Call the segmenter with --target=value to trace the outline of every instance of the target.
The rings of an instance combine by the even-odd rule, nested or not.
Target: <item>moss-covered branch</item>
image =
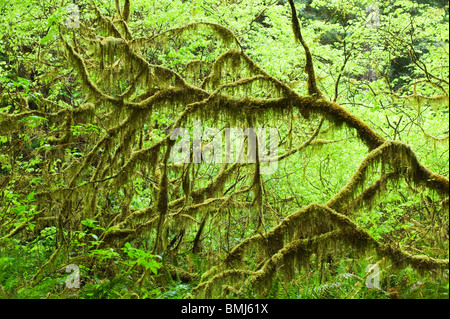
[[[312,55],[308,46],[302,36],[301,31],[300,24],[297,15],[297,11],[294,4],[293,0],[289,0],[289,4],[291,8],[291,19],[293,31],[296,40],[300,42],[303,47],[305,51],[306,62],[305,69],[308,76],[307,86],[308,88],[308,95],[318,98],[323,96],[322,92],[319,89],[317,85],[312,57]]]
[[[422,272],[432,270],[438,270],[449,269],[449,260],[435,259],[425,256],[411,255],[389,244],[380,243],[376,240],[347,217],[336,212],[332,209],[325,205],[311,204],[287,217],[277,226],[265,234],[261,234],[248,238],[239,244],[232,250],[221,264],[213,268],[202,276],[201,282],[192,292],[198,296],[203,297],[210,297],[209,287],[219,279],[229,284],[234,283],[244,289],[250,285],[261,295],[265,296],[272,284],[274,277],[280,273],[284,274],[285,281],[289,281],[293,276],[295,271],[308,264],[313,255],[323,256],[330,250],[334,250],[341,245],[349,247],[359,254],[371,251],[376,253],[381,257],[391,261],[395,267],[404,267],[408,265]],[[265,252],[266,257],[254,271],[240,269],[245,252],[252,249]],[[245,277],[246,281],[241,285],[236,282],[242,278],[235,278],[236,273]],[[226,270],[233,267],[233,270]]]

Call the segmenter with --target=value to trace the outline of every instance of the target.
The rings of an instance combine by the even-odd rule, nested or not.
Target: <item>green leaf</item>
[[[34,191],[30,193],[29,193],[27,197],[27,202],[32,202],[34,199],[35,192]]]

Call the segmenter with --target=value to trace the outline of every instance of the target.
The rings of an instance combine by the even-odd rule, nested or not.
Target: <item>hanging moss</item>
[[[213,277],[208,281],[199,285],[190,292],[194,296],[201,293],[201,297],[208,299],[213,298],[213,296],[217,295],[223,283],[227,283],[231,280],[235,282],[244,278],[249,274],[252,274],[252,272],[244,270],[227,270]]]
[[[353,200],[344,206],[343,206],[341,210],[345,215],[349,215],[351,213],[363,208],[370,208],[381,198],[382,198],[386,190],[386,184],[393,181],[398,180],[401,175],[397,170],[396,172],[389,173],[384,175],[372,185],[368,187],[362,192],[356,196]]]
[[[324,255],[328,249],[336,250],[335,243],[340,242],[353,248],[360,254],[370,247],[375,247],[380,258],[387,257],[398,267],[404,267],[408,265],[422,272],[428,270],[444,269],[448,268],[448,260],[440,260],[434,259],[424,256],[412,256],[392,247],[388,245],[380,245],[367,234],[357,227],[343,229],[341,232],[336,231],[328,232],[319,236],[306,239],[300,239],[292,241],[270,257],[259,270],[253,273],[249,273],[248,283],[262,296],[266,296],[271,286],[276,275],[281,271],[284,275],[284,279],[289,282],[293,276],[295,271],[308,264],[312,255]],[[199,290],[212,284],[218,278],[228,277],[228,271],[223,271],[209,279],[202,277],[202,283],[195,288],[193,292],[195,293]],[[231,278],[227,278],[229,282],[236,282]],[[218,271],[220,267],[213,270]]]
[[[97,15],[100,27],[106,32],[110,35],[111,35],[117,38],[122,38],[122,36],[118,29],[116,27],[111,19],[102,15],[95,3],[93,4],[94,8]],[[118,12],[120,16],[121,15],[119,10]]]
[[[211,65],[211,63],[206,61],[198,60],[192,60],[187,63],[185,67],[181,73],[183,73],[192,78],[193,83],[197,83],[201,78],[202,73],[205,72],[210,69]]]
[[[378,163],[382,163],[386,167],[390,167],[391,169],[400,173],[407,178],[414,184],[426,186],[430,189],[435,191],[442,196],[446,196],[449,191],[449,184],[447,179],[430,171],[419,163],[414,153],[409,146],[397,141],[384,142],[385,143],[373,151],[364,159],[348,184],[327,203],[328,206],[339,210],[343,204],[348,202],[362,188],[371,168],[375,167]],[[400,168],[407,167],[406,171]],[[390,177],[399,176],[395,174]]]
[[[379,246],[377,250],[378,254],[391,260],[392,266],[398,269],[404,268],[406,266],[410,266],[422,273],[429,271],[443,270],[449,268],[449,263],[448,259],[446,260],[436,259],[426,256],[417,256],[411,255],[396,248],[389,244],[385,244]]]
[[[415,187],[426,188],[441,196],[442,212],[448,211],[448,179],[432,172],[420,164],[414,152],[404,143],[386,141],[365,123],[342,107],[323,98],[316,84],[312,55],[302,35],[294,3],[290,0],[294,36],[305,49],[308,97],[301,96],[285,84],[267,73],[240,49],[239,41],[229,29],[207,22],[194,23],[145,38],[134,39],[128,27],[130,1],[126,1],[122,12],[118,1],[115,19],[105,18],[96,7],[98,28],[81,26],[79,38],[70,41],[61,36],[68,57],[81,80],[84,100],[80,107],[74,108],[43,99],[37,103],[38,110],[9,114],[0,113],[0,129],[15,132],[21,129],[19,122],[28,116],[41,116],[57,128],[55,135],[47,140],[55,146],[45,154],[46,180],[58,186],[35,194],[40,207],[37,224],[50,222],[58,228],[59,241],[64,242],[64,228],[72,230],[70,219],[97,219],[106,230],[100,234],[101,247],[121,246],[126,241],[152,240],[156,253],[177,253],[178,247],[193,244],[173,235],[197,230],[193,250],[203,259],[200,243],[208,227],[216,227],[221,250],[224,232],[227,242],[232,232],[222,230],[232,225],[231,219],[240,214],[246,218],[258,221],[258,229],[230,250],[227,256],[205,272],[191,295],[205,297],[231,297],[248,296],[246,289],[251,286],[259,296],[266,296],[275,278],[290,281],[299,269],[305,269],[315,258],[319,263],[329,252],[339,250],[351,251],[354,256],[375,252],[400,267],[411,266],[422,271],[448,268],[448,261],[409,254],[394,246],[378,242],[351,220],[350,213],[376,203],[390,186],[402,178]],[[235,163],[212,170],[215,177],[207,179],[210,172],[204,166],[191,164],[183,166],[167,162],[173,142],[167,132],[194,119],[199,119],[255,128],[267,125],[267,120],[290,118],[286,152],[274,158],[280,161],[310,146],[327,144],[323,123],[328,120],[331,130],[344,126],[357,132],[357,138],[367,145],[370,151],[346,186],[324,205],[313,203],[292,213],[274,211],[273,215],[288,215],[279,222],[267,212],[271,207],[260,166],[262,161],[257,150],[256,163]],[[226,45],[236,47],[223,53],[211,64],[192,60],[181,74],[165,66],[152,64],[145,60],[142,46],[149,44],[161,50],[169,38],[198,34],[206,30],[214,34]],[[92,123],[96,132],[77,136],[72,133],[74,125]],[[448,96],[427,98],[414,93],[414,99],[423,103],[448,103]],[[26,223],[9,229],[3,237],[13,237],[26,230]],[[304,128],[303,122],[316,126],[313,133],[296,136],[295,130]],[[147,207],[136,209],[136,183],[147,191],[138,204]],[[66,144],[78,146],[82,155],[66,157]],[[174,270],[168,265],[169,272],[190,281],[197,278],[178,269]],[[153,123],[152,112],[168,117],[167,123]],[[61,159],[65,165],[53,174],[56,159]],[[26,109],[30,102],[17,96],[19,105]],[[306,140],[299,147],[294,145],[300,137]],[[273,222],[273,228],[265,230],[266,221]],[[184,77],[195,79],[190,84]],[[209,76],[202,69],[206,64]]]
[[[156,235],[155,244],[153,250],[154,253],[160,253],[164,251],[167,246],[165,242],[167,238],[165,231],[168,228],[165,228],[166,218],[168,212],[169,192],[168,188],[169,186],[167,167],[167,163],[170,155],[172,146],[174,145],[175,141],[170,141],[168,144],[165,155],[163,161],[163,168],[161,178],[159,182],[159,190],[157,200],[156,210],[158,214],[158,224],[156,230]]]
[[[448,260],[439,260],[430,258],[426,256],[413,256],[389,245],[381,244],[376,241],[367,233],[355,224],[347,217],[336,212],[324,205],[312,204],[286,218],[275,228],[263,235],[257,235],[247,239],[235,247],[225,259],[223,264],[236,269],[240,264],[235,262],[241,259],[250,245],[259,245],[259,251],[265,251],[268,258],[257,269],[253,274],[249,273],[248,281],[261,295],[265,295],[270,287],[276,274],[281,271],[287,281],[291,280],[295,270],[309,263],[312,254],[321,256],[325,254],[328,249],[337,250],[334,245],[338,242],[351,248],[360,255],[371,250],[375,249],[381,258],[385,257],[389,259],[399,267],[411,266],[420,271],[448,268]],[[201,282],[194,292],[210,285],[218,278],[228,277],[227,269],[219,266],[213,269],[206,275],[202,277]],[[228,278],[229,282],[234,282],[233,278]],[[287,238],[284,234],[291,234]],[[321,228],[321,224],[326,226]]]
[[[289,88],[278,80],[272,77],[252,61],[244,52],[233,49],[230,49],[218,57],[213,63],[211,72],[203,81],[200,86],[204,89],[209,88],[216,90],[220,85],[225,73],[238,74],[244,74],[244,70],[248,71],[245,77],[250,78],[260,75],[261,77],[255,79],[265,78],[265,81],[261,81],[261,85],[268,83],[272,84],[272,89],[278,94],[282,91],[289,92]],[[241,84],[239,82],[238,83],[229,85],[234,87]]]
[[[115,245],[120,246],[120,244],[126,242],[130,236],[132,236],[135,234],[136,230],[132,229],[112,229],[105,233],[104,237],[100,238],[105,242],[98,248],[104,247],[106,244],[111,245]]]
[[[187,25],[169,30],[158,36],[158,37],[162,36],[166,36],[171,37],[181,35],[188,35],[197,33],[201,28],[205,28],[211,30],[214,35],[218,36],[221,41],[222,41],[224,46],[227,47],[233,44],[240,47],[239,41],[231,30],[221,25],[214,23],[204,21],[200,22],[196,22],[188,24]]]
[[[85,88],[89,89],[90,93],[97,99],[103,99],[116,105],[122,104],[120,103],[122,102],[106,94],[102,93],[98,87],[92,82],[88,74],[84,60],[75,50],[74,47],[64,40],[67,50],[69,56],[69,60],[73,62],[73,65],[81,78]]]

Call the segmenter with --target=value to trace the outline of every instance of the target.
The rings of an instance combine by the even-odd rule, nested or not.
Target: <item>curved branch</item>
[[[444,177],[434,173],[419,163],[414,153],[408,145],[397,141],[390,141],[385,143],[367,155],[360,165],[356,172],[345,187],[331,199],[327,203],[328,206],[339,211],[344,204],[349,202],[353,196],[363,185],[369,173],[369,169],[380,162],[385,168],[390,168],[394,171],[400,172],[414,183],[426,186],[430,189],[435,191],[442,196],[447,196],[449,191],[449,180]],[[401,168],[406,166],[406,171]]]

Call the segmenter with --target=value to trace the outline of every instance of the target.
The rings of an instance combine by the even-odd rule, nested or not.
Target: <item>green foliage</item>
[[[288,93],[308,99],[305,50],[295,42],[291,24],[291,11],[287,1],[133,0],[127,29],[119,22],[114,1],[78,0],[82,29],[66,29],[67,10],[62,1],[4,0],[0,2],[0,198],[0,298],[182,298],[195,295],[197,288],[212,278],[211,296],[296,298],[448,298],[448,269],[421,272],[396,261],[379,262],[382,273],[380,290],[365,287],[366,266],[383,258],[356,246],[327,243],[305,257],[293,271],[288,258],[262,294],[258,280],[249,280],[278,252],[289,246],[288,240],[311,237],[316,240],[323,229],[342,230],[329,220],[312,220],[295,226],[295,235],[285,234],[265,246],[248,245],[247,250],[236,253],[240,268],[230,268],[222,262],[239,245],[268,232],[289,220],[295,213],[313,203],[325,205],[349,183],[368,154],[366,145],[350,126],[333,122],[329,115],[310,144],[279,162],[275,174],[254,178],[255,167],[196,164],[180,166],[165,162],[166,137],[175,122],[193,131],[191,119],[201,118],[204,127],[244,127],[250,124],[278,128],[280,156],[303,144],[318,127],[320,111],[308,118],[297,108],[304,100],[299,98],[289,110],[270,110],[266,114],[254,107],[255,114],[242,114],[243,98],[272,102]],[[448,140],[449,14],[447,1],[371,1],[317,1],[295,2],[302,34],[312,54],[317,84],[327,101],[335,102],[387,141],[401,142],[409,145],[422,166],[448,184]],[[448,261],[448,198],[414,181],[414,169],[392,159],[388,166],[398,165],[398,171],[386,169],[386,160],[371,164],[360,189],[354,191],[339,212],[378,243],[418,256]],[[66,265],[77,264],[81,272],[81,288],[66,288]],[[380,184],[373,199],[358,203],[358,195],[391,173],[404,174]],[[375,3],[379,9],[379,27],[368,26],[368,9]],[[221,66],[214,64],[230,48],[239,53]],[[204,108],[177,122],[184,109],[200,104]],[[259,208],[254,182],[263,186]],[[268,82],[269,77],[287,86],[282,89]],[[239,60],[243,51],[251,62],[250,66]],[[226,114],[231,100],[238,106]],[[263,81],[247,81],[257,74]],[[203,80],[216,71],[216,79]]]
[[[151,270],[156,276],[158,269],[163,265],[155,259],[161,258],[160,256],[154,255],[144,251],[144,250],[132,247],[130,243],[126,242],[124,248],[122,248],[127,255],[131,259],[125,264],[131,268],[136,265],[143,266],[147,270]]]

